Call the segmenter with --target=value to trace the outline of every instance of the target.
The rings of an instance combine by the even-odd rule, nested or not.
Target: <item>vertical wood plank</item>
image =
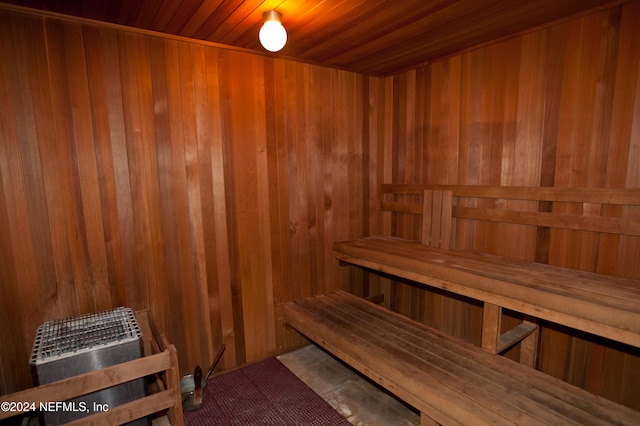
[[[47,203],[50,192],[40,183],[51,169],[42,163],[40,149],[49,149],[48,145],[57,142],[52,127],[52,118],[45,113],[39,114],[48,109],[58,107],[50,101],[50,89],[43,81],[47,68],[45,56],[34,53],[35,47],[40,48],[44,42],[45,36],[42,24],[30,19],[19,19],[9,24],[7,39],[15,45],[13,67],[9,68],[16,123],[18,149],[13,158],[19,168],[18,190],[23,190],[24,204],[20,214],[29,230],[23,234],[16,235],[18,245],[27,244],[25,258],[17,258],[22,263],[17,269],[26,268],[32,270],[34,275],[21,282],[25,287],[25,296],[29,293],[36,294],[40,301],[39,306],[44,308],[44,315],[62,316],[65,311],[64,303],[70,302],[68,307],[70,311],[77,312],[73,290],[67,284],[66,277],[59,279],[56,275],[52,236],[52,228]],[[27,318],[30,323],[26,328],[30,333],[34,333],[37,325]],[[25,92],[32,96],[23,96]]]
[[[45,161],[44,164],[49,176],[46,180],[45,189],[50,193],[51,219],[55,247],[53,251],[58,259],[56,263],[59,273],[58,290],[62,297],[71,301],[67,306],[73,308],[64,314],[93,311],[92,294],[86,246],[86,228],[82,211],[82,201],[78,171],[78,161],[74,135],[73,113],[70,88],[68,80],[65,40],[65,26],[50,21],[44,28],[51,58],[65,58],[65,60],[49,61],[49,77],[52,81],[50,88],[45,89],[42,82],[43,90],[34,91],[34,94],[47,89],[46,98],[39,99],[35,105],[47,106],[46,99],[50,99],[51,107],[55,106],[51,115],[39,110],[38,115],[48,122],[44,125],[53,133],[51,138],[45,137],[40,139],[43,148],[48,150],[47,157],[57,156],[57,164]],[[64,203],[56,203],[51,201],[55,197],[62,197]],[[75,48],[83,51],[82,45]]]
[[[23,336],[34,332],[36,326],[29,318],[29,314],[20,308],[18,301],[28,297],[29,292],[37,291],[37,277],[35,269],[32,265],[33,253],[31,242],[30,228],[25,213],[27,211],[24,179],[22,175],[19,148],[18,108],[21,104],[15,101],[12,94],[16,83],[12,72],[15,62],[0,61],[0,93],[6,101],[3,108],[0,108],[0,136],[4,142],[0,144],[0,182],[2,186],[1,194],[0,227],[3,236],[0,240],[1,253],[0,258],[0,277],[4,285],[0,285],[0,299],[3,303],[0,312],[0,320],[2,324],[15,323],[15,327],[3,327],[0,336],[3,342],[10,342],[14,344],[3,344],[0,350],[0,392],[9,393],[30,386],[27,366],[14,362],[28,353],[28,345]],[[0,14],[0,51],[4,57],[15,57],[14,49],[22,48],[22,44],[16,44],[10,35],[15,33],[18,22]],[[40,316],[43,307],[38,302],[30,316]]]
[[[64,37],[64,48],[67,53],[67,75],[78,77],[68,83],[73,123],[74,145],[77,168],[75,179],[78,179],[78,196],[79,220],[84,227],[81,233],[85,235],[82,240],[82,256],[86,266],[86,275],[80,278],[88,288],[86,292],[88,297],[82,310],[100,311],[114,305],[111,299],[110,287],[108,282],[102,211],[98,180],[98,170],[94,137],[92,111],[89,93],[89,75],[87,71],[87,63],[85,43],[81,25],[65,26]]]
[[[493,354],[497,354],[497,346],[501,331],[502,308],[498,306],[488,303],[484,303],[483,313],[482,336],[482,343],[481,347],[486,351]]]
[[[120,237],[116,202],[117,198],[115,182],[113,157],[110,143],[111,137],[111,130],[109,126],[109,111],[107,107],[107,89],[105,85],[105,70],[104,57],[102,53],[102,42],[103,36],[97,28],[83,28],[84,52],[85,50],[88,82],[89,110],[91,114],[93,140],[95,145],[95,157],[98,193],[100,197],[98,201],[102,220],[101,228],[104,233],[100,237],[104,246],[104,270],[95,301],[97,310],[105,310],[110,306],[123,304],[123,299],[119,293],[116,283],[120,281],[121,275],[118,266],[121,262],[115,259],[121,259],[121,237]]]
[[[114,223],[111,241],[108,245],[112,268],[111,282],[120,305],[128,303],[127,294],[127,288],[138,285],[143,280],[138,280],[135,251],[136,237],[134,227],[133,200],[131,180],[131,164],[127,147],[124,98],[122,83],[118,33],[114,31],[102,30],[100,34],[100,52],[102,59],[103,76],[100,81],[105,87],[104,107],[106,110],[109,132],[98,135],[101,142],[108,145],[105,149],[112,158],[112,163],[107,165],[105,171],[113,174],[114,192],[114,198],[109,200],[115,212]],[[159,322],[158,326],[165,326],[160,310],[156,310],[154,318]],[[95,74],[94,79],[99,77]]]
[[[227,346],[224,355],[224,366],[228,368],[236,365],[237,356],[236,351],[238,337],[235,332],[233,313],[235,309],[233,301],[229,236],[228,227],[225,175],[225,169],[221,106],[221,96],[219,66],[217,51],[213,49],[206,49],[205,53],[207,68],[207,95],[208,103],[206,116],[209,120],[210,136],[209,160],[211,169],[204,172],[201,178],[206,181],[211,180],[210,204],[203,204],[203,215],[208,218],[205,222],[205,236],[207,252],[208,288],[211,311],[209,315],[213,333],[217,332],[213,326],[219,321],[222,342]],[[212,220],[209,215],[214,215]]]

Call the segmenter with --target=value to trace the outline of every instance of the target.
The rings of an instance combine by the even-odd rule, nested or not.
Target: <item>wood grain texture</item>
[[[640,412],[618,405],[530,368],[489,353],[477,347],[411,320],[345,292],[333,292],[329,294],[294,301],[284,305],[287,321],[315,342],[419,410],[423,419],[425,415],[433,418],[440,424],[579,424],[592,425],[604,423],[633,424],[640,420]]]
[[[397,2],[350,0],[330,1],[298,0],[173,0],[132,2],[124,0],[94,0],[90,2],[55,2],[43,0],[2,0],[2,2],[142,29],[155,31],[219,43],[264,55],[297,59],[372,75],[388,75],[406,70],[476,46],[481,43],[490,43],[582,14],[632,0],[564,0],[560,2],[545,0],[530,0],[525,3],[519,0],[434,0],[427,2],[416,0]],[[263,22],[263,12],[276,9],[282,14],[289,41],[280,52],[273,54],[264,50],[260,44],[257,35]]]
[[[638,119],[640,60],[637,37],[631,34],[640,23],[640,2],[635,1],[459,55],[393,77],[393,94],[384,101],[394,106],[392,153],[384,160],[391,163],[392,180],[379,179],[380,183],[521,186],[568,188],[640,188],[638,172]],[[578,230],[553,229],[457,219],[454,247],[498,254],[638,279],[639,237],[597,234]],[[637,371],[640,367],[640,353],[627,347],[622,347],[564,329],[543,327],[538,368],[638,409]],[[440,300],[441,294],[418,294],[412,285],[397,282],[391,286],[393,308],[436,327],[479,344],[479,307],[465,302]],[[535,206],[522,201],[509,201],[509,207],[534,212],[575,213],[595,213],[618,218],[638,218],[637,207],[599,206],[595,203],[583,205],[548,201]],[[407,214],[386,213],[391,228],[380,227],[370,232],[415,239],[420,227]],[[500,208],[503,201],[497,198],[485,206],[471,199],[458,207]],[[398,197],[390,201],[407,201]]]
[[[222,369],[285,351],[304,342],[296,333],[282,327],[282,304],[294,298],[346,287],[357,293],[385,294],[385,304],[470,341],[479,342],[482,310],[468,301],[454,300],[337,265],[331,257],[331,242],[378,233],[416,238],[421,223],[377,209],[380,183],[640,188],[640,49],[636,35],[640,22],[640,1],[633,0],[603,11],[460,54],[384,79],[118,28],[2,11],[0,17],[0,94],[5,102],[0,110],[0,322],[13,326],[0,328],[0,354],[0,394],[30,386],[27,362],[35,330],[42,321],[122,304],[149,310],[178,350],[183,375],[198,363],[206,366],[222,342],[227,346]],[[640,278],[640,242],[637,236],[595,237],[577,231],[523,230],[508,224],[481,225],[472,220],[456,220],[454,246],[634,278]],[[538,368],[637,409],[640,355],[563,329],[543,329]],[[156,14],[157,25],[177,25],[189,12],[185,7]],[[606,215],[634,218],[640,213],[634,208],[607,206]],[[190,31],[198,32],[206,10],[194,11]],[[107,12],[118,20],[135,11],[114,7]]]
[[[378,236],[334,243],[334,253],[339,260],[390,274],[480,301],[493,304],[493,314],[486,318],[496,323],[498,308],[502,307],[604,337],[640,348],[640,310],[637,302],[640,297],[640,281],[621,278],[499,256],[460,250],[451,250],[428,246],[420,242],[385,236]],[[493,333],[501,331],[496,327]],[[494,347],[497,340],[492,338]]]
[[[365,217],[363,183],[364,122],[371,100],[364,100],[366,84],[385,88],[383,79],[371,82],[358,74],[244,53],[176,39],[2,10],[0,14],[0,50],[6,59],[0,65],[0,91],[3,96],[0,154],[1,211],[0,310],[2,344],[0,348],[0,394],[31,386],[28,358],[37,326],[46,320],[82,314],[121,305],[150,310],[159,326],[178,349],[182,375],[191,372],[196,364],[208,365],[223,342],[227,347],[221,367],[226,369],[292,349],[305,341],[282,323],[282,304],[292,298],[327,292],[340,285],[335,279],[339,269],[330,252],[333,240],[361,236]]]

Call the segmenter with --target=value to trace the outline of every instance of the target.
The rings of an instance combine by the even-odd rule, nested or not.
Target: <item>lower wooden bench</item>
[[[640,425],[640,413],[615,403],[508,359],[488,353],[478,347],[445,334],[345,292],[340,291],[290,302],[285,305],[284,312],[286,322],[307,337],[420,411],[422,425],[444,424],[479,425],[483,424],[554,425],[599,425],[603,424]]]

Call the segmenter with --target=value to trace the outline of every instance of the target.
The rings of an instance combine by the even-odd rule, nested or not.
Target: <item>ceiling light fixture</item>
[[[282,14],[274,10],[264,12],[263,17],[264,23],[259,33],[259,38],[262,45],[265,49],[272,52],[276,52],[282,49],[285,45],[287,41],[287,33],[285,29],[281,24]]]

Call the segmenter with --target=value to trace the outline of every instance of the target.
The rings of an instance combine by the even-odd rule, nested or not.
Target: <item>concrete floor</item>
[[[280,361],[354,425],[366,425],[370,426],[379,425],[391,426],[420,425],[419,412],[396,398],[318,347],[311,345],[277,357]]]

